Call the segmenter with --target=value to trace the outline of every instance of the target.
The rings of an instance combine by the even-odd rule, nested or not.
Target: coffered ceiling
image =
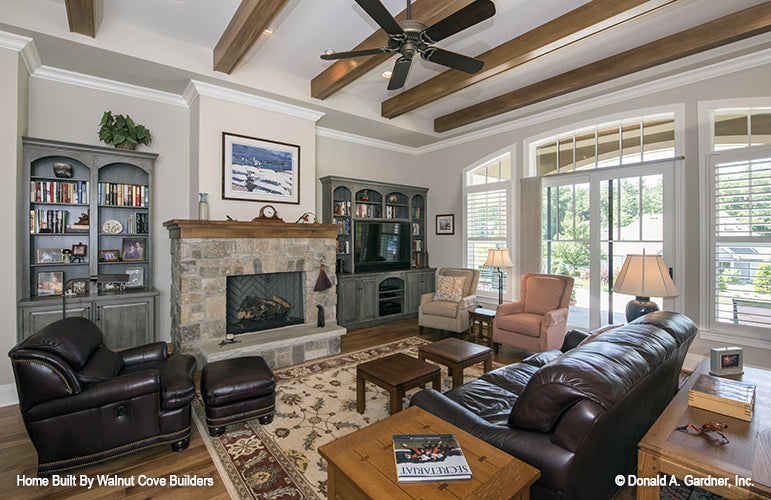
[[[385,46],[386,36],[354,0],[24,0],[0,0],[0,29],[33,37],[44,65],[181,94],[190,78],[298,105],[326,113],[319,126],[416,147],[497,124],[561,99],[578,99],[587,92],[676,72],[679,64],[690,67],[733,56],[737,52],[762,43],[765,49],[771,39],[771,2],[754,0],[495,0],[496,16],[440,42],[436,46],[485,60],[485,68],[473,76],[416,58],[402,91],[388,91],[381,72],[394,66],[395,55],[378,55],[332,62],[319,59],[320,53]],[[471,3],[473,0],[413,0],[412,17],[430,24]],[[380,0],[394,17],[405,10],[406,0]]]

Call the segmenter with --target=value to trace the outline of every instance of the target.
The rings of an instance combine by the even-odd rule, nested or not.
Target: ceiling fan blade
[[[339,59],[373,55],[393,52],[394,49],[387,47],[381,47],[383,48],[370,49],[366,49],[342,52],[335,52],[327,54],[322,54],[320,57],[325,60],[334,60]]]
[[[393,69],[391,78],[389,79],[388,90],[396,90],[401,88],[404,86],[411,64],[412,60],[401,56],[396,62]]]
[[[468,73],[473,74],[481,70],[484,65],[484,61],[446,50],[434,47],[429,47],[421,53],[422,57],[426,60]]]
[[[470,27],[493,16],[496,11],[495,6],[491,0],[477,0],[431,26],[421,33],[421,37],[428,43],[434,43]]]
[[[358,5],[389,35],[403,35],[404,32],[397,22],[389,12],[382,4],[379,0],[355,0]]]

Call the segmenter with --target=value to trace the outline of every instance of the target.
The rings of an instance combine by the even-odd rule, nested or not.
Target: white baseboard
[[[0,385],[0,407],[15,405],[19,403],[18,396],[15,384],[7,384],[5,385]]]

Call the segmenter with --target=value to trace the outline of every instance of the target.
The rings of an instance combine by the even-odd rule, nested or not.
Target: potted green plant
[[[135,150],[138,144],[148,145],[152,141],[150,132],[146,127],[134,123],[130,116],[117,114],[113,116],[112,111],[106,111],[103,115],[98,134],[100,140],[108,144],[112,144],[117,148]]]

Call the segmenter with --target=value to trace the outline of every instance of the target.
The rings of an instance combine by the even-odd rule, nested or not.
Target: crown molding
[[[20,52],[29,74],[33,73],[42,65],[33,39],[31,38],[2,31],[0,31],[0,47]]]
[[[387,141],[372,138],[355,134],[340,131],[323,127],[316,127],[316,135],[320,137],[330,138],[377,148],[396,152],[414,155],[418,155],[419,148],[401,145]]]
[[[285,103],[272,99],[266,98],[216,85],[206,83],[196,80],[191,80],[188,85],[183,94],[184,99],[188,106],[192,105],[199,95],[207,96],[268,111],[275,112],[307,120],[317,121],[327,113],[321,112],[301,106]]]
[[[178,106],[187,107],[187,103],[180,95],[107,79],[47,66],[42,66],[30,75],[36,78],[70,84],[102,91]]]

